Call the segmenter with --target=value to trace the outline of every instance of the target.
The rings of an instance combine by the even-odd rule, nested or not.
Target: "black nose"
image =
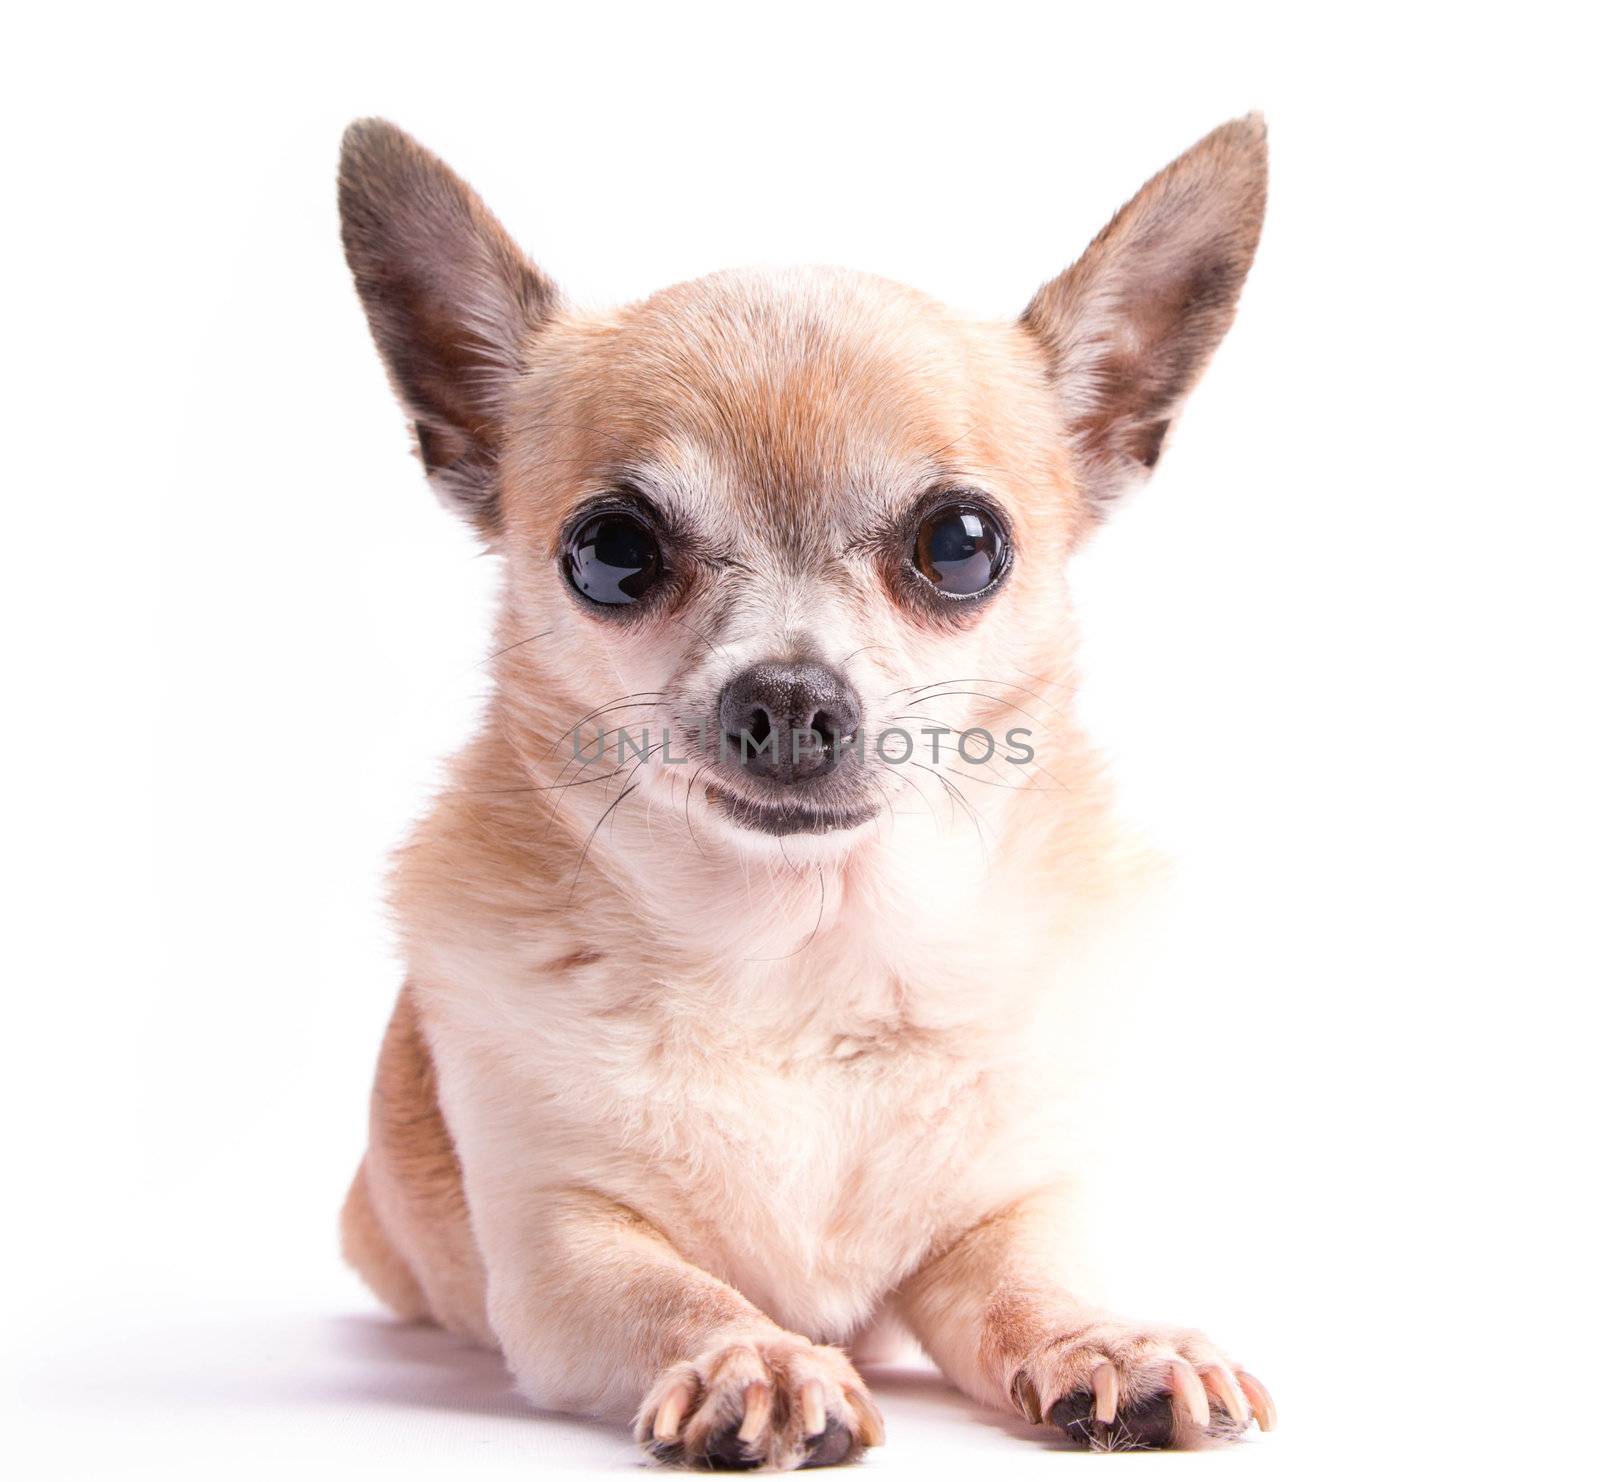
[[[765,662],[750,667],[734,678],[722,692],[719,709],[725,757],[738,761],[749,773],[788,785],[832,771],[857,731],[861,714],[859,696],[839,672],[818,663]]]

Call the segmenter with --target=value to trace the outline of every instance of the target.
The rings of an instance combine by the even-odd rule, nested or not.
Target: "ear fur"
[[[1099,509],[1154,468],[1168,426],[1232,321],[1239,294],[1257,247],[1265,207],[1267,178],[1266,126],[1260,114],[1252,114],[1219,127],[1152,179],[1122,208],[1072,267],[1039,289],[1020,321],[1042,344],[1062,400],[1090,501]]]
[[[491,537],[498,527],[498,463],[504,395],[522,368],[522,347],[528,335],[557,308],[559,296],[553,284],[528,261],[473,191],[432,154],[394,125],[377,118],[352,123],[344,135],[337,183],[343,245],[371,331],[398,397],[414,425],[418,453],[439,496]]]

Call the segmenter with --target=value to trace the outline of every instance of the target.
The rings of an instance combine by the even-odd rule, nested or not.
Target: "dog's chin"
[[[860,803],[823,803],[803,800],[775,799],[756,800],[737,795],[725,789],[709,788],[706,796],[710,812],[736,831],[758,841],[762,837],[785,839],[800,836],[845,836],[872,822],[879,812],[878,806]]]

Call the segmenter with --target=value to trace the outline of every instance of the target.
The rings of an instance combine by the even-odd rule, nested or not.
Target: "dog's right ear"
[[[338,182],[343,245],[375,342],[414,429],[419,456],[440,497],[492,538],[498,527],[498,466],[507,392],[523,369],[522,354],[527,339],[556,308],[560,298],[553,284],[528,261],[474,192],[439,160],[401,130],[381,119],[354,122],[344,134]]]

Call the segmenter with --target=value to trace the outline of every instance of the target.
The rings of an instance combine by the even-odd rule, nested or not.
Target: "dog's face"
[[[1040,358],[1017,329],[968,325],[929,301],[888,283],[837,272],[723,275],[672,289],[607,321],[552,325],[531,347],[529,372],[513,391],[502,465],[499,536],[520,631],[550,633],[542,657],[570,695],[635,704],[584,728],[587,751],[606,722],[668,748],[639,769],[638,785],[683,794],[685,762],[711,786],[711,817],[755,846],[764,837],[861,829],[900,791],[939,787],[925,771],[928,727],[970,728],[980,699],[930,683],[985,675],[1026,685],[1024,653],[1060,608],[1062,559],[1082,521]]]
[[[1170,420],[1229,322],[1259,232],[1265,185],[1264,133],[1256,119],[1221,128],[1143,189],[1074,267],[1043,288],[1017,323],[972,323],[908,288],[837,270],[714,274],[608,316],[572,313],[461,182],[406,136],[384,123],[356,124],[347,137],[340,187],[346,249],[377,341],[416,429],[419,452],[437,488],[505,557],[508,649],[500,661],[502,699],[530,767],[574,782],[613,776],[703,814],[722,838],[756,849],[803,833],[844,849],[902,793],[939,794],[944,763],[1011,783],[1044,742],[1037,731],[1056,701],[1034,688],[1066,645],[1065,558],[1114,496],[1153,466]]]

